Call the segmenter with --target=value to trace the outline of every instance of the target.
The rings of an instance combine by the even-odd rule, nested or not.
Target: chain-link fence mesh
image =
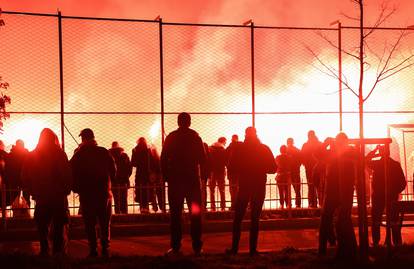
[[[305,142],[307,131],[313,128],[321,140],[339,132],[338,60],[338,31],[341,31],[343,78],[354,91],[358,89],[358,63],[353,55],[357,53],[358,29],[343,27],[339,29],[323,29],[204,25],[167,23],[110,19],[61,17],[62,35],[59,39],[59,15],[41,16],[2,13],[6,25],[0,28],[0,37],[2,42],[0,76],[11,85],[7,93],[12,96],[11,118],[5,122],[3,138],[8,148],[19,138],[24,139],[29,149],[33,149],[42,128],[49,127],[57,133],[60,140],[63,129],[65,149],[70,158],[78,144],[80,130],[87,127],[92,128],[100,145],[110,147],[112,141],[118,141],[130,156],[138,137],[144,137],[160,151],[163,137],[176,128],[176,114],[182,111],[192,112],[192,126],[209,146],[222,135],[229,140],[233,133],[243,138],[245,127],[252,125],[253,111],[260,139],[270,147],[275,155],[279,154],[279,146],[286,143],[287,137],[293,137],[298,148]],[[412,122],[414,113],[412,102],[414,81],[409,68],[379,83],[365,105],[365,133],[367,137],[386,137],[388,124]],[[392,49],[392,44],[401,35],[401,30],[384,29],[375,31],[367,41],[366,61],[370,64],[365,77],[365,95],[367,95],[378,71],[376,65],[385,51]],[[412,199],[413,189],[413,132],[392,129],[400,148],[398,156],[409,180],[405,199]],[[358,137],[358,100],[352,92],[344,86],[343,95],[343,130],[351,137]],[[413,35],[406,35],[396,50],[389,67],[394,67],[412,53]],[[273,175],[268,178],[265,209],[279,208],[279,196]],[[305,174],[301,171],[302,206],[308,206],[307,184]],[[128,202],[133,207],[127,212],[138,212],[132,188],[128,194]],[[60,88],[60,62],[62,66],[63,89]],[[77,207],[77,197],[70,198],[72,207]],[[60,41],[62,46],[62,55],[58,54]],[[225,198],[229,200],[228,185]],[[134,184],[134,173],[129,181]],[[61,111],[61,96],[63,101],[63,111]],[[75,214],[77,209],[70,211]]]

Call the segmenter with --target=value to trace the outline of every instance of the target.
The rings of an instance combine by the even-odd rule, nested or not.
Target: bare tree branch
[[[388,8],[388,4],[387,2],[383,2],[381,6],[381,11],[376,21],[373,26],[368,32],[364,34],[364,39],[365,39],[369,36],[379,27],[386,21],[396,12],[396,8],[394,7],[390,9]]]
[[[326,36],[319,31],[317,31],[316,34],[326,41],[327,43],[328,41],[328,44],[337,49],[339,49],[338,45],[333,42]],[[341,52],[345,53],[345,54],[350,56],[358,60],[359,60],[359,58],[358,56],[351,53],[341,48]]]
[[[347,19],[357,21],[359,21],[359,18],[357,17],[353,17],[348,15],[348,14],[341,12],[340,11],[340,15]]]
[[[323,73],[334,78],[339,80],[339,77],[335,69],[334,68],[329,66],[323,62],[320,58],[309,46],[305,45],[305,47],[313,56],[326,70],[326,72],[317,67],[315,68],[317,69]],[[358,96],[358,95],[355,90],[351,87],[350,86],[347,79],[343,80],[342,79],[342,83],[345,87],[345,89],[347,89],[351,91],[357,98]]]

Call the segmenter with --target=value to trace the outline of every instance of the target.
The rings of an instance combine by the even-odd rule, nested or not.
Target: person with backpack
[[[407,183],[400,163],[391,158],[387,147],[378,145],[374,150],[367,154],[366,158],[368,167],[371,168],[373,173],[372,178],[372,207],[371,211],[372,219],[372,238],[374,247],[379,246],[380,236],[380,226],[382,219],[383,212],[386,207],[386,199],[391,205],[399,200],[399,195],[405,188]],[[390,209],[391,232],[392,240],[394,245],[398,246],[402,244],[401,227],[399,224],[399,216],[398,211],[392,205]],[[387,174],[388,185],[385,181],[385,166],[387,165],[388,175]],[[377,157],[380,158],[376,160],[372,160]],[[390,236],[388,233],[386,236]],[[387,191],[386,188],[386,183],[387,185]]]

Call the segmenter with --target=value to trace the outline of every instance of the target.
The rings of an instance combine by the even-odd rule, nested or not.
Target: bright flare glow
[[[149,134],[151,139],[151,143],[154,143],[156,139],[160,136],[160,133],[161,125],[159,120],[156,120],[151,127],[149,131]]]
[[[10,145],[15,144],[16,139],[21,139],[24,141],[26,149],[32,150],[35,148],[38,142],[39,136],[43,128],[48,127],[43,121],[36,119],[25,119],[9,125],[5,129],[3,138],[6,145]]]

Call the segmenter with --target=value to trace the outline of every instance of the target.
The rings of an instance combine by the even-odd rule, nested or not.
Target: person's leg
[[[308,197],[309,207],[317,208],[316,193],[316,188],[313,181],[312,180],[312,167],[305,167],[306,176],[307,180],[308,188]]]
[[[50,223],[52,218],[52,213],[51,215],[50,209],[45,206],[41,206],[37,204],[35,206],[34,218],[37,226],[39,236],[40,246],[40,254],[43,255],[47,255],[49,250],[48,238],[49,228]]]
[[[338,212],[338,218],[336,226],[337,228],[338,247],[337,250],[337,258],[346,260],[350,261],[355,259],[357,254],[357,243],[351,217],[352,203],[351,206],[340,206]]]
[[[52,234],[53,242],[53,253],[56,254],[60,253],[64,254],[64,249],[65,241],[64,243],[65,238],[64,233],[64,227],[68,222],[68,214],[67,205],[63,201],[61,205],[57,205],[54,209],[53,216],[53,236]]]
[[[206,210],[207,206],[207,180],[203,180],[205,179],[201,180],[201,188],[202,204],[203,210]]]
[[[380,241],[380,225],[382,220],[382,216],[384,211],[384,207],[385,207],[384,201],[380,201],[380,199],[377,199],[373,198],[372,201],[371,215],[372,217],[372,225],[371,229],[372,237],[372,241],[374,246],[378,246],[378,245]]]
[[[392,239],[394,246],[401,246],[402,244],[402,239],[400,222],[399,211],[398,206],[395,204],[398,200],[398,196],[396,197],[392,197],[391,203],[390,214],[390,218],[392,235]]]
[[[109,247],[110,239],[110,225],[112,209],[112,202],[109,198],[107,201],[102,201],[102,203],[99,207],[98,218],[100,230],[100,238],[103,256],[105,256],[109,253],[107,251]]]
[[[170,180],[168,188],[168,195],[170,210],[170,228],[171,236],[170,245],[173,250],[179,251],[181,247],[182,230],[181,223],[181,219],[183,207],[184,200],[183,189],[182,191],[183,186],[177,185],[177,183],[172,183]]]
[[[279,193],[279,202],[281,207],[284,208],[284,187],[282,183],[278,182],[277,181],[277,185]]]
[[[185,196],[190,213],[191,223],[191,230],[192,246],[195,253],[197,254],[201,251],[203,243],[201,238],[202,236],[202,209],[201,192],[200,185],[196,183],[192,187],[188,189]]]
[[[295,203],[296,207],[301,207],[301,195],[300,188],[301,190],[300,178],[300,174],[293,173],[292,176],[292,184],[294,189],[295,195]]]
[[[243,187],[242,186],[239,188],[239,192],[235,205],[235,213],[233,223],[232,243],[232,247],[231,251],[234,253],[238,253],[239,244],[241,233],[241,224],[245,214],[250,197],[250,192],[249,188]]]
[[[216,210],[215,195],[215,190],[217,182],[216,178],[216,174],[214,173],[212,173],[211,178],[209,180],[210,199],[210,207],[212,211],[214,211]]]
[[[97,254],[97,244],[96,233],[97,213],[97,207],[94,205],[95,201],[91,202],[92,201],[83,201],[81,202],[82,206],[82,216],[84,221],[85,231],[87,235],[90,251],[89,255],[92,256],[96,256]]]
[[[165,212],[166,207],[165,202],[165,185],[163,181],[161,181],[157,183],[156,190],[156,194],[158,202],[159,207],[162,212]]]
[[[120,213],[125,214],[129,213],[128,212],[128,185],[126,184],[121,184],[120,187]]]
[[[263,205],[265,198],[266,189],[266,185],[262,184],[261,186],[257,186],[257,188],[255,188],[255,191],[252,196],[251,203],[251,220],[250,235],[249,246],[250,250],[250,254],[255,254],[257,251],[257,245],[259,230],[259,221],[262,210]]]
[[[326,253],[327,247],[327,243],[334,232],[332,231],[333,227],[333,218],[335,210],[335,205],[332,203],[326,203],[323,208],[321,214],[321,218],[319,230],[319,254],[325,255]]]
[[[219,174],[221,175],[217,175],[217,182],[220,195],[220,206],[222,211],[224,211],[226,207],[225,187],[225,174]]]
[[[120,214],[121,212],[121,184],[115,184],[117,183],[113,184],[112,184],[111,188],[112,190],[114,202],[115,208],[115,214]]]
[[[235,206],[235,203],[237,199],[238,188],[238,184],[237,177],[234,175],[232,175],[228,177],[229,184],[229,188],[231,199],[231,210],[234,210]]]

